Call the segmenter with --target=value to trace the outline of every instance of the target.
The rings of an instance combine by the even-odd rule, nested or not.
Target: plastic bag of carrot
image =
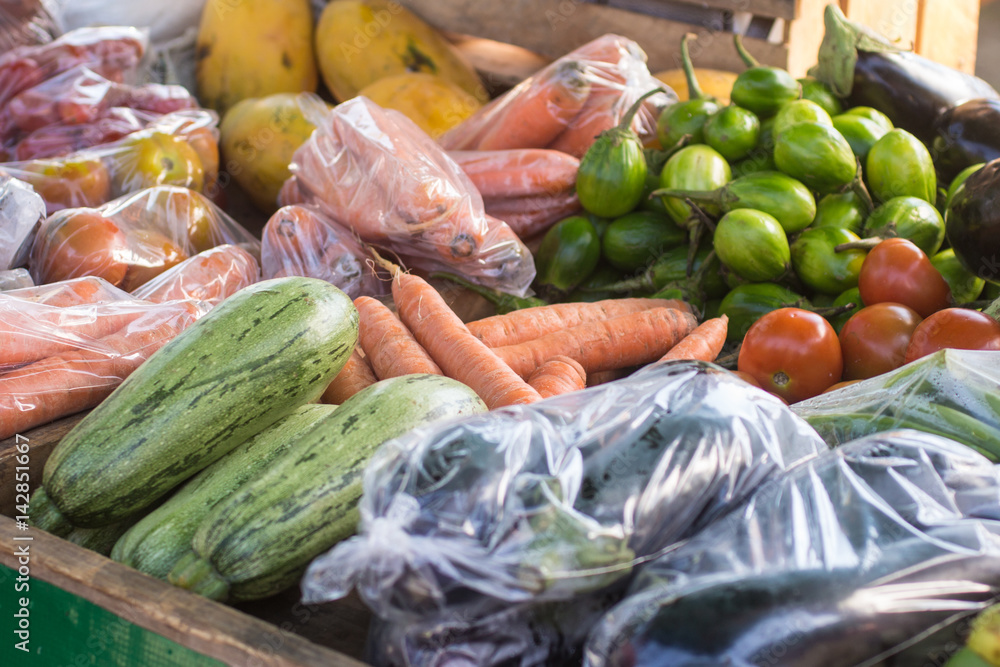
[[[677,101],[677,96],[670,88],[653,77],[646,66],[646,55],[635,41],[613,34],[607,34],[588,43],[560,58],[500,96],[439,138],[439,143],[448,150],[498,150],[528,148],[550,148],[581,158],[600,133],[618,124],[629,107],[646,92],[659,88],[664,93],[649,97],[633,121],[633,128],[646,143],[656,139],[656,122],[661,108]]]
[[[361,240],[387,249],[403,260],[408,268],[451,271],[479,284],[522,296],[526,293],[536,272],[530,251],[507,224],[486,214],[482,197],[464,172],[439,145],[400,112],[384,109],[365,97],[359,97],[341,104],[321,117],[312,118],[318,129],[296,152],[290,167],[294,185],[284,188],[278,203],[312,203],[339,223],[354,231]],[[297,202],[283,200],[293,192]]]

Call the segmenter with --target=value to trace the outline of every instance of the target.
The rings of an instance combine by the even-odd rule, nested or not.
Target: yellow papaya
[[[415,122],[423,130],[435,138],[468,117],[482,106],[476,98],[453,83],[438,76],[421,72],[405,72],[380,79],[360,90],[359,95],[367,97],[380,106],[399,111]]]
[[[220,146],[226,171],[261,211],[270,213],[277,209],[277,196],[284,182],[290,175],[289,166],[294,153],[311,135],[316,126],[308,118],[317,113],[323,113],[332,108],[313,93],[279,93],[265,97],[245,99],[235,104],[225,113],[220,124]]]
[[[196,77],[197,95],[202,104],[223,114],[231,106],[242,99],[258,97],[281,92],[314,92],[318,85],[318,74],[313,43],[313,17],[309,0],[207,0],[202,14],[196,44]]]
[[[322,78],[335,98],[342,101],[352,98],[362,89],[373,82],[384,77],[405,72],[423,72],[437,75],[455,84],[482,102],[487,101],[488,96],[475,70],[465,62],[457,50],[434,28],[394,0],[332,0],[321,13],[315,35],[317,57]]]

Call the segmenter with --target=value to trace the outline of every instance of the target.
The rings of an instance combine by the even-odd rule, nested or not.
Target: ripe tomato
[[[91,209],[67,209],[54,214],[46,221],[32,250],[31,264],[33,277],[40,283],[54,282],[81,276],[99,276],[116,286],[121,286],[128,270],[129,246],[127,238],[114,222]]]
[[[946,307],[951,303],[950,287],[921,249],[905,238],[891,238],[883,241],[870,251],[861,268],[858,287],[863,302],[868,305],[885,302],[899,303],[910,307],[923,318]]]
[[[921,317],[913,309],[898,303],[883,302],[862,308],[849,318],[842,328],[839,336],[844,362],[844,380],[866,379],[890,371],[903,365],[907,348],[914,330],[921,321]]]
[[[837,334],[825,318],[812,312],[797,308],[782,308],[766,314],[751,326],[743,341],[738,360],[738,370],[752,375],[763,388],[791,403],[817,395],[841,379],[843,368],[842,354]]]
[[[914,331],[905,355],[905,363],[909,362],[945,348],[977,350],[1000,350],[1000,323],[984,313],[974,310],[962,308],[948,308],[933,314],[924,320]]]

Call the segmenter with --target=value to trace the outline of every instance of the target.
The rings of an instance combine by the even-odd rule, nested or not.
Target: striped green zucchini
[[[293,410],[318,398],[354,349],[358,332],[358,315],[350,298],[330,283],[313,278],[287,277],[256,283],[234,294],[151,356],[108,397],[61,440],[44,467],[43,483],[54,504],[71,523],[80,527],[103,527],[142,512],[182,482]]]
[[[218,600],[246,600],[267,597],[297,582],[311,559],[356,531],[363,469],[379,445],[419,426],[441,419],[486,411],[486,407],[471,389],[455,380],[435,375],[409,375],[381,381],[368,387],[344,402],[329,420],[325,420],[262,473],[212,510],[199,526],[192,541],[192,551],[182,558],[167,578],[172,583]]]
[[[135,524],[135,518],[121,522],[97,528],[75,528],[63,539],[108,557],[117,541]]]
[[[164,581],[179,557],[191,550],[191,540],[200,521],[220,502],[233,493],[263,470],[277,457],[296,443],[301,435],[307,432],[316,424],[330,417],[337,407],[323,404],[309,404],[300,407],[294,412],[256,435],[190,479],[162,505],[137,523],[116,542],[111,552],[112,559]]]
[[[75,528],[61,513],[48,495],[44,486],[39,486],[32,494],[29,500],[29,523],[32,525],[59,537],[65,537]]]

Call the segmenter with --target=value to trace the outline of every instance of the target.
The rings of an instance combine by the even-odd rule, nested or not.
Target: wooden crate
[[[607,32],[634,38],[647,53],[652,73],[680,66],[679,43],[684,33],[693,32],[699,37],[691,46],[695,66],[740,72],[744,67],[732,44],[732,32],[744,34],[746,47],[763,63],[783,67],[800,77],[815,63],[819,44],[824,33],[823,12],[830,0],[509,0],[505,2],[486,2],[482,0],[398,0],[426,20],[444,31],[518,46],[552,60]],[[980,0],[838,0],[845,14],[927,57],[966,72],[974,72]],[[512,66],[503,64],[505,56],[487,55],[486,50],[477,44],[466,52],[488,79],[497,72],[503,84]],[[538,66],[528,61],[518,73],[522,77]]]
[[[0,441],[0,606],[4,636],[0,653],[0,665],[140,665],[147,667],[230,665],[246,667],[363,667],[360,657],[371,614],[356,598],[317,606],[301,605],[297,589],[271,598],[230,607],[184,591],[35,528],[20,529],[15,521],[16,439]],[[40,485],[42,467],[58,440],[82,417],[77,415],[28,432],[30,489]],[[22,597],[29,599],[29,655],[15,649],[14,613]],[[28,548],[29,590],[18,590],[19,549]]]

